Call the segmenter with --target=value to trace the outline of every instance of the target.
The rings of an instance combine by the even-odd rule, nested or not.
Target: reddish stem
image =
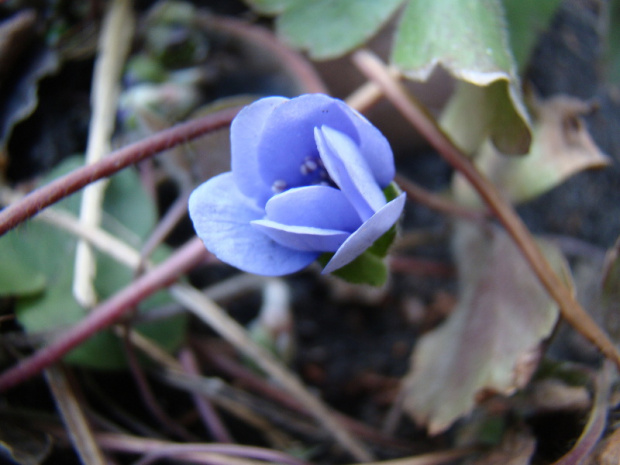
[[[205,426],[218,443],[233,443],[234,441],[209,399],[207,397],[197,393],[192,393],[193,400]],[[187,373],[195,376],[199,376],[199,367],[194,355],[188,348],[182,350],[179,356],[180,362]]]
[[[172,147],[229,125],[242,107],[233,107],[184,123],[162,131],[141,141],[129,145],[110,154],[100,161],[80,168],[34,191],[16,203],[0,211],[0,236],[54,203],[74,193],[87,185],[103,178],[108,177],[129,166],[135,164]]]
[[[488,212],[466,207],[441,197],[415,184],[403,176],[397,174],[394,179],[396,183],[407,195],[408,199],[412,201],[448,215],[459,217],[472,221],[482,221],[488,216]]]
[[[182,275],[204,261],[208,254],[202,243],[198,238],[194,238],[180,248],[167,260],[135,281],[95,308],[85,318],[65,332],[57,339],[7,370],[0,375],[0,393],[26,380],[57,361],[71,350],[99,331],[109,326],[144,299],[158,290],[171,284]]]
[[[142,368],[132,345],[129,339],[129,327],[125,326],[125,330],[123,336],[123,340],[125,348],[125,352],[129,367],[135,383],[140,393],[140,397],[144,405],[155,419],[157,420],[162,428],[181,439],[188,442],[194,442],[200,440],[196,436],[174,421],[160,404]]]

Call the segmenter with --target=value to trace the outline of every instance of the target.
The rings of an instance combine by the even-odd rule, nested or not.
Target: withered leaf
[[[566,96],[558,96],[536,105],[533,140],[529,154],[523,157],[509,157],[499,153],[490,142],[484,143],[475,161],[478,168],[512,201],[517,203],[529,200],[546,192],[582,170],[603,167],[610,163],[609,158],[601,152],[591,137],[580,116],[590,111],[590,106],[581,100]],[[477,196],[464,179],[457,175],[454,184],[455,197],[465,204],[474,205],[478,204]]]
[[[558,307],[549,297],[509,237],[503,230],[487,228],[466,224],[458,224],[455,236],[455,252],[461,286],[459,300],[455,310],[444,324],[422,337],[412,357],[412,369],[405,382],[406,392],[404,407],[417,422],[426,426],[432,435],[447,429],[454,421],[470,412],[474,407],[477,399],[490,393],[510,394],[527,383],[537,363],[537,349],[542,339],[549,336],[558,318]],[[548,244],[539,243],[555,271],[566,276],[566,266],[560,251]]]

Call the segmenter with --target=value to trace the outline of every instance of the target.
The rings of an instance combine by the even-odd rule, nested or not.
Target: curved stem
[[[596,346],[600,351],[620,368],[620,354],[613,343],[607,335],[581,306],[564,283],[554,271],[539,249],[527,228],[509,203],[503,197],[495,187],[454,144],[438,125],[436,121],[426,110],[402,85],[392,77],[381,61],[368,51],[359,51],[354,54],[353,59],[355,63],[362,72],[381,87],[385,95],[409,122],[429,141],[442,157],[464,176],[503,225],[548,293],[559,306],[563,318],[580,333]]]
[[[459,217],[471,221],[482,221],[488,216],[486,212],[466,207],[445,199],[413,183],[403,176],[397,174],[394,179],[397,185],[406,193],[409,200],[416,202],[429,208],[451,216]]]
[[[112,153],[99,162],[78,169],[34,191],[18,202],[0,211],[0,236],[36,214],[48,206],[74,193],[87,185],[117,172],[174,146],[221,128],[228,126],[241,107],[233,107],[184,123],[162,131],[141,141],[129,145]]]

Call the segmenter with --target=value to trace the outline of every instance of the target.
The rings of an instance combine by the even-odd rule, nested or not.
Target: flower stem
[[[89,184],[103,178],[108,177],[129,166],[135,164],[169,148],[216,130],[228,126],[241,107],[233,107],[184,123],[162,131],[141,141],[129,145],[112,153],[97,163],[82,167],[34,191],[18,202],[0,211],[0,236],[47,207],[72,194]]]
[[[549,294],[558,305],[564,319],[593,344],[620,368],[620,354],[607,335],[581,306],[564,283],[556,274],[539,249],[529,231],[512,207],[503,197],[495,187],[454,144],[438,125],[436,121],[420,103],[395,79],[391,75],[383,63],[370,52],[362,50],[354,54],[353,61],[366,76],[380,86],[385,95],[409,122],[429,141],[442,157],[468,180],[508,232],[538,278]]]

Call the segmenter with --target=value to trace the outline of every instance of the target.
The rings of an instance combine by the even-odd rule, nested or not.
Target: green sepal
[[[350,263],[330,273],[353,284],[366,284],[378,287],[384,285],[387,280],[388,274],[387,266],[384,259],[397,235],[397,228],[396,224],[380,237],[363,253]],[[387,202],[394,200],[401,192],[396,184],[393,182],[383,190],[383,192]],[[319,264],[324,268],[334,254],[332,253],[324,253],[318,259]]]
[[[350,263],[330,273],[352,284],[366,284],[378,287],[384,285],[388,277],[387,267],[382,258],[373,254],[367,250]],[[320,264],[324,267],[334,254],[327,253],[320,256],[318,260]]]

